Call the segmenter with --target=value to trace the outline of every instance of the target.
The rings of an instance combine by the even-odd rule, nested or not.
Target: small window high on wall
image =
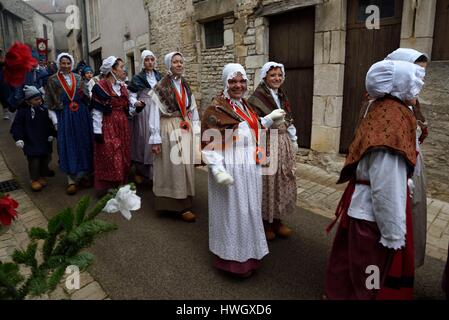
[[[205,45],[206,49],[222,47],[224,43],[224,26],[223,21],[224,20],[220,19],[219,20],[215,20],[210,22],[204,23],[205,39]]]

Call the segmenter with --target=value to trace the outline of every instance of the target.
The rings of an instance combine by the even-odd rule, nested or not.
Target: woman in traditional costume
[[[92,155],[93,151],[92,120],[88,105],[88,98],[84,94],[84,84],[80,76],[72,72],[74,61],[73,57],[67,53],[61,53],[57,59],[58,72],[50,77],[45,90],[46,94],[46,101],[50,110],[49,115],[54,123],[57,127],[58,134],[57,141],[60,169],[67,174],[68,179],[67,194],[72,195],[77,193],[79,183],[86,188],[90,186],[90,176],[92,172]]]
[[[412,208],[407,181],[413,174],[416,163],[416,118],[408,106],[414,104],[423,84],[424,71],[422,67],[408,62],[384,60],[373,65],[367,73],[366,86],[368,94],[374,99],[357,129],[344,166],[341,173],[339,183],[349,182],[336,211],[337,218],[341,218],[328,263],[325,287],[327,298],[340,300],[401,299],[413,299],[414,265]]]
[[[250,276],[260,265],[262,258],[269,253],[264,231],[261,211],[262,199],[262,171],[259,154],[260,130],[262,125],[269,128],[274,121],[282,121],[285,115],[284,110],[276,110],[261,120],[243,97],[247,89],[247,76],[243,67],[239,64],[229,64],[224,67],[222,79],[224,84],[224,92],[215,98],[204,114],[202,123],[203,159],[209,168],[209,249],[215,255],[214,266],[218,269],[244,277]]]
[[[152,147],[149,143],[150,132],[149,127],[150,112],[151,108],[147,107],[139,114],[133,117],[131,126],[132,138],[131,158],[135,167],[135,182],[139,184],[143,183],[144,178],[151,180],[153,176],[152,167],[153,160],[152,151]],[[133,77],[128,87],[130,94],[130,100],[133,105],[140,101],[147,105],[151,103],[149,93],[156,85],[160,81],[162,77],[158,71],[154,69],[156,65],[156,57],[149,49],[142,52],[141,60],[143,64],[143,68],[141,72]]]
[[[145,105],[141,102],[137,102],[129,108],[129,96],[128,91],[124,82],[126,75],[124,68],[124,63],[122,59],[111,56],[104,60],[100,70],[104,77],[99,83],[94,86],[92,91],[93,123],[95,140],[94,151],[95,187],[99,197],[103,195],[111,188],[116,188],[126,183],[128,178],[131,162],[131,155],[130,151],[131,141],[131,137],[128,120],[128,116],[138,112],[142,111]]]
[[[418,155],[414,174],[412,178],[413,184],[412,203],[414,238],[415,260],[415,267],[421,267],[424,263],[425,257],[427,230],[427,188],[425,172],[425,165],[423,157],[423,152],[421,146],[428,134],[428,129],[426,120],[421,111],[419,100],[417,100],[416,106],[409,106],[413,111],[418,124],[417,128],[416,143],[416,147]],[[387,60],[405,61],[414,63],[424,68],[427,67],[428,58],[425,54],[413,49],[403,48],[399,48],[387,56]]]
[[[180,52],[173,52],[166,55],[164,59],[168,74],[160,81],[150,93],[150,137],[149,142],[152,146],[153,156],[153,191],[155,195],[155,209],[159,211],[168,211],[177,212],[185,222],[194,222],[196,217],[192,210],[192,199],[195,194],[195,184],[194,169],[195,159],[200,150],[200,144],[194,144],[195,137],[200,131],[199,116],[195,98],[187,82],[183,76],[184,68],[184,58]]]
[[[286,116],[284,120],[273,124],[270,128],[269,133],[274,129],[277,129],[277,139],[274,139],[272,147],[269,134],[267,137],[267,150],[270,150],[271,161],[277,163],[277,170],[273,175],[263,175],[262,215],[267,240],[274,240],[277,235],[284,238],[288,237],[292,234],[292,230],[281,221],[285,215],[292,213],[295,209],[296,204],[297,192],[295,173],[295,154],[298,149],[296,129],[293,123],[292,111],[287,97],[281,87],[285,79],[285,70],[283,65],[275,62],[268,62],[263,67],[261,71],[261,82],[253,94],[248,101],[260,117],[263,117],[278,109],[286,111]]]

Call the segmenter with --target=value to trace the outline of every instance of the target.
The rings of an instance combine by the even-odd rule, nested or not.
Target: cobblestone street
[[[449,136],[448,132],[449,114],[449,62],[432,62],[427,70],[424,89],[421,98],[423,106],[422,108],[429,124],[429,136],[423,145],[424,155],[426,165],[426,169],[428,189],[429,196],[444,201],[449,201],[449,167],[448,163],[449,155]]]

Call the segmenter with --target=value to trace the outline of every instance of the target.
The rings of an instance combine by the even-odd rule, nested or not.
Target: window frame
[[[223,18],[220,18],[216,19],[205,22],[202,24],[204,36],[204,48],[207,49],[215,49],[220,48],[224,46],[224,20]],[[208,36],[215,36],[219,37],[218,41],[215,41],[218,39],[215,39],[208,41]],[[208,26],[213,26],[215,27],[220,26],[214,30],[211,30],[214,32],[210,33],[211,29],[208,28]]]

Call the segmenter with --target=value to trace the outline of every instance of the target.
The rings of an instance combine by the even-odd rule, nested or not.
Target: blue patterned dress
[[[92,119],[88,104],[88,97],[85,97],[82,89],[83,83],[79,75],[74,74],[76,81],[76,92],[74,98],[79,107],[77,111],[72,111],[69,107],[71,101],[69,98],[56,74],[49,78],[46,90],[46,99],[49,109],[56,112],[58,120],[58,145],[59,165],[61,170],[65,173],[71,176],[77,176],[84,173],[91,173],[93,170],[93,128]]]

